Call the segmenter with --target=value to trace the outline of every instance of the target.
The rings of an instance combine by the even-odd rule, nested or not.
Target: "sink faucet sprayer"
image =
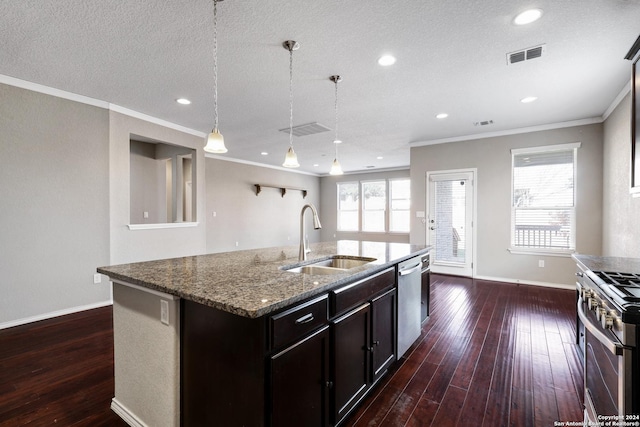
[[[310,251],[309,247],[308,236],[305,235],[304,230],[304,215],[307,208],[311,209],[313,215],[313,219],[314,229],[322,229],[317,210],[313,204],[307,204],[301,209],[300,222],[300,239],[299,260],[302,261],[307,259],[307,255]]]

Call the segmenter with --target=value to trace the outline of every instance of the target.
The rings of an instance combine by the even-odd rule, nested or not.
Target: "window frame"
[[[344,181],[336,182],[336,201],[337,205],[336,214],[336,231],[346,233],[392,234],[397,235],[410,235],[411,223],[407,231],[391,231],[392,197],[391,181],[408,181],[410,186],[411,182],[410,177],[397,177],[395,178],[386,178],[350,181]],[[384,223],[384,230],[380,231],[372,231],[364,230],[364,216],[365,210],[364,185],[377,182],[384,182],[385,188]],[[342,211],[340,208],[340,185],[355,184],[358,186],[358,226],[357,230],[345,230],[340,228],[340,216]],[[407,210],[409,213],[409,220],[411,219],[410,215],[411,209],[411,194],[409,190],[409,207]],[[398,211],[405,211],[403,210],[395,210]]]
[[[387,222],[388,226],[387,229],[389,233],[400,234],[406,234],[410,233],[411,225],[411,180],[408,176],[407,178],[392,178],[387,180],[388,194],[388,209]],[[409,205],[407,209],[393,209],[393,198],[392,183],[396,181],[407,181],[409,186],[409,196],[407,200]],[[393,222],[392,220],[394,212],[404,212],[406,211],[409,215],[408,220],[409,218],[408,228],[406,231],[402,230],[392,230],[391,227]],[[395,199],[398,200],[406,200],[404,199]]]
[[[360,195],[361,193],[360,202],[360,219],[361,217],[360,226],[360,232],[367,233],[372,233],[379,234],[388,232],[388,183],[388,179],[374,179],[368,180],[360,181]],[[364,187],[368,184],[373,184],[375,183],[383,183],[385,192],[384,197],[384,205],[382,209],[366,209],[365,206],[366,201]],[[383,220],[382,223],[382,230],[365,230],[365,214],[368,212],[379,212],[382,211]]]
[[[336,230],[339,232],[360,232],[361,226],[362,221],[361,216],[360,202],[361,198],[361,187],[359,181],[345,181],[341,182],[336,182],[336,197],[337,207]],[[357,218],[357,224],[356,229],[351,229],[345,230],[340,228],[341,224],[340,218],[340,214],[343,210],[340,210],[340,185],[347,185],[350,184],[355,185],[358,190],[358,200],[356,203],[357,208],[354,210],[344,210],[345,212],[356,212]]]
[[[555,256],[569,256],[576,251],[576,234],[577,212],[576,206],[578,182],[577,183],[578,157],[578,149],[581,145],[581,142],[570,143],[514,149],[511,149],[511,177],[510,206],[511,212],[509,252],[519,254],[539,254]],[[573,159],[573,202],[571,207],[562,208],[570,210],[569,244],[569,248],[558,248],[534,246],[515,246],[516,214],[517,209],[514,203],[515,199],[514,195],[515,161],[516,156],[527,154],[541,154],[554,152],[559,151],[572,151]]]

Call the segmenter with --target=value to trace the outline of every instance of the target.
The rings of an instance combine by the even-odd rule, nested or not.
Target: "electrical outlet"
[[[236,241],[235,244],[236,248],[237,247],[239,246],[239,242]]]
[[[161,300],[161,314],[160,319],[163,324],[168,325],[169,325],[169,312],[168,301],[164,300]]]
[[[543,260],[539,260],[538,265],[540,268],[544,268],[545,266],[545,261]]]
[[[99,273],[95,273],[93,276],[93,283],[96,284],[100,284],[101,282],[101,274]]]
[[[144,211],[143,213],[143,217],[144,219],[148,219],[149,217],[149,213],[148,211]]]

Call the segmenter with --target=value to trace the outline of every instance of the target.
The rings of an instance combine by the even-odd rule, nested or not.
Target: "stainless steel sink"
[[[351,269],[367,264],[376,260],[375,258],[335,255],[328,258],[321,259],[314,262],[307,263],[303,265],[297,265],[289,267],[284,267],[283,269],[289,272],[296,273],[321,275],[336,274],[342,274],[349,271]]]

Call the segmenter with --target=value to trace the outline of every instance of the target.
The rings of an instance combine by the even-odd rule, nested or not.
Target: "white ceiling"
[[[219,126],[229,150],[225,157],[280,166],[289,143],[288,134],[278,131],[289,126],[289,52],[282,47],[283,40],[297,40],[302,47],[294,53],[294,125],[316,122],[334,129],[334,85],[328,78],[335,73],[344,77],[339,86],[339,158],[345,171],[405,167],[409,166],[409,148],[416,144],[600,117],[629,82],[631,62],[623,59],[640,32],[640,0],[452,0],[444,1],[422,0],[226,0],[218,4]],[[0,74],[105,101],[198,131],[208,133],[213,125],[213,2],[209,0],[27,0],[19,1],[1,0],[0,5]],[[333,131],[293,139],[302,171],[326,175],[333,157]],[[507,66],[506,53],[545,43],[545,54],[541,58]],[[526,27],[511,23],[516,14],[533,6],[545,10],[542,19]],[[397,64],[384,68],[375,61],[385,52],[397,56]],[[175,98],[188,97],[193,103],[186,107],[175,102]],[[531,95],[539,97],[535,103],[523,104],[518,100]],[[493,120],[492,126],[474,126],[474,122]],[[434,118],[440,111],[450,114],[444,121]]]

